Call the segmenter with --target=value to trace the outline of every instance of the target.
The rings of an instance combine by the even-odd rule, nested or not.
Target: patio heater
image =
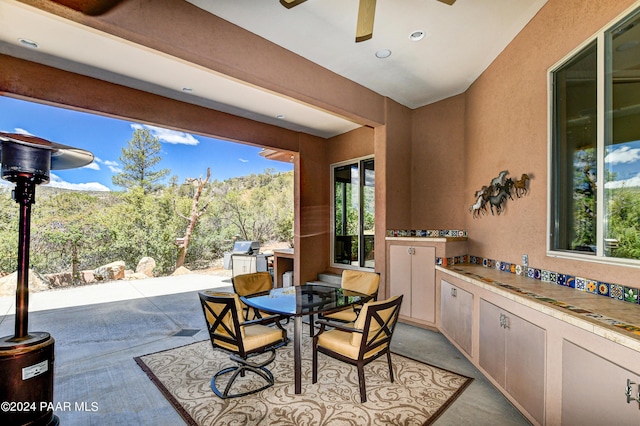
[[[2,179],[15,183],[13,198],[20,206],[19,224],[17,281],[15,315],[15,335],[0,337],[0,423],[15,425],[58,425],[60,420],[53,413],[53,381],[54,339],[46,332],[28,332],[28,323],[30,220],[31,206],[35,201],[35,185],[49,182],[50,169],[69,169],[83,166],[93,162],[93,154],[87,151],[51,142],[37,137],[19,134],[0,133],[0,158]]]

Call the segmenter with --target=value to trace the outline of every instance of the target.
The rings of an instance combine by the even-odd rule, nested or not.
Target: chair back
[[[383,301],[365,303],[353,327],[364,331],[362,334],[353,332],[351,338],[351,345],[360,347],[359,355],[359,359],[367,358],[381,351],[389,348],[391,340],[398,318],[403,297],[403,295],[399,295]]]
[[[269,272],[256,272],[254,273],[239,275],[232,278],[232,282],[234,290],[239,296],[245,296],[271,290],[273,287],[271,276]]]
[[[243,344],[244,329],[241,325],[243,321],[242,317],[238,314],[242,312],[241,302],[238,295],[233,293],[221,293],[205,291],[199,293],[200,299],[207,325],[212,345],[245,356]]]
[[[380,274],[376,272],[370,272],[354,270],[344,270],[342,274],[341,283],[341,287],[344,289],[374,296],[374,300],[376,299],[380,280]]]

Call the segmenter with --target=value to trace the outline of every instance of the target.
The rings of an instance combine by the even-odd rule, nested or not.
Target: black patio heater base
[[[34,202],[36,185],[49,182],[49,169],[65,169],[83,166],[93,161],[93,155],[87,151],[81,150],[50,142],[42,139],[24,135],[0,133],[0,155],[2,171],[2,178],[15,183],[16,187],[13,192],[13,198],[20,206],[18,252],[18,261],[15,315],[15,335],[0,338],[0,424],[5,425],[54,426],[59,424],[59,419],[53,412],[54,339],[46,332],[28,332],[28,303],[30,227],[31,206]]]

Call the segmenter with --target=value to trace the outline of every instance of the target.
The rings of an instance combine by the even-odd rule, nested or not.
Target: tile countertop
[[[448,267],[436,266],[436,269],[483,288],[553,317],[640,352],[640,306],[625,302],[530,278],[477,265],[458,264]]]

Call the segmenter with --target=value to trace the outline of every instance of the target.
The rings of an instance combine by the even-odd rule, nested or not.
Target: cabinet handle
[[[627,384],[625,390],[625,394],[627,398],[627,402],[628,404],[632,402],[633,401],[635,401],[639,403],[639,410],[640,408],[640,387],[638,387],[638,393],[636,397],[632,397],[632,388],[631,384],[632,385],[638,384],[628,379],[627,380]]]
[[[458,289],[454,288],[449,289],[451,290],[451,296],[453,297],[457,297],[457,290]]]
[[[409,248],[408,249],[408,254],[410,255],[414,255],[415,253],[415,249],[411,247]]]
[[[501,312],[499,322],[500,320],[500,326],[505,329],[508,329],[509,327],[508,322],[508,318],[504,313],[503,315]]]

